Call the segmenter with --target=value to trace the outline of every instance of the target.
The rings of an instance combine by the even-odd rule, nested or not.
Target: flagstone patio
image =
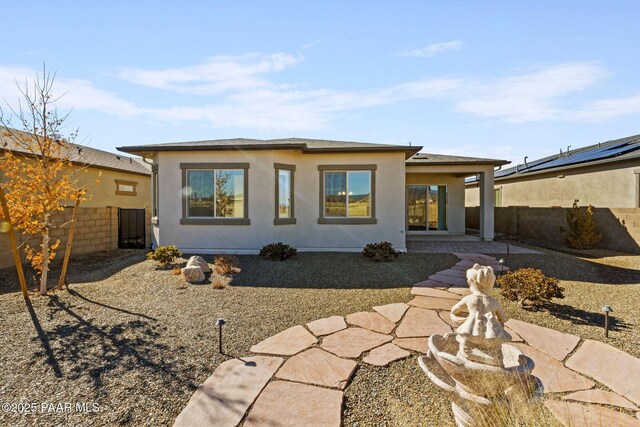
[[[353,313],[345,317],[335,316],[292,327],[251,347],[251,352],[263,355],[230,360],[219,365],[211,377],[200,386],[175,422],[175,426],[235,426],[242,422],[247,426],[341,426],[344,392],[358,365],[365,364],[384,366],[413,354],[425,352],[429,335],[451,333],[453,328],[448,316],[449,308],[468,292],[463,272],[476,262],[492,266],[498,270],[502,267],[495,258],[482,254],[455,253],[462,260],[450,269],[442,271],[415,285],[411,292],[416,297],[407,304],[399,303],[373,307],[374,311]],[[611,425],[640,426],[640,360],[604,343],[588,340],[581,342],[580,337],[512,319],[506,323],[515,345],[535,362],[533,373],[543,384],[545,393],[564,393],[563,400],[546,400],[545,405],[563,425]],[[619,408],[614,410],[599,404]]]

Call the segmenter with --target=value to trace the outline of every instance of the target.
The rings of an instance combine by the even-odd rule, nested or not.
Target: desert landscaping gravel
[[[98,403],[97,413],[60,413],[20,415],[0,412],[0,425],[141,425],[154,426],[171,425],[198,385],[211,375],[218,365],[231,357],[247,356],[251,346],[289,327],[325,317],[369,310],[374,306],[410,300],[409,286],[455,263],[458,258],[445,254],[405,254],[394,263],[372,263],[358,254],[300,254],[297,258],[283,262],[268,261],[255,256],[238,256],[240,271],[229,287],[219,290],[209,284],[192,285],[180,290],[181,278],[168,270],[158,270],[153,262],[145,260],[143,252],[130,251],[123,253],[100,254],[75,260],[70,268],[69,291],[56,291],[45,297],[32,296],[32,310],[27,309],[10,270],[2,272],[0,294],[0,402]],[[227,321],[223,340],[225,356],[217,354],[217,333],[213,323],[220,316]],[[366,417],[360,425],[371,425]]]
[[[71,424],[94,425],[171,425],[196,388],[223,361],[231,357],[249,355],[249,347],[287,328],[325,317],[371,310],[376,305],[410,301],[410,285],[453,265],[460,260],[451,254],[405,254],[393,263],[371,263],[357,254],[303,254],[285,262],[273,262],[254,256],[238,256],[241,271],[227,288],[218,291],[209,284],[181,286],[181,279],[167,270],[159,270],[138,251],[104,253],[76,260],[71,269],[69,291],[58,291],[47,297],[34,296],[31,315],[19,294],[10,269],[0,274],[0,325],[5,332],[0,339],[0,402],[87,402],[100,404],[98,413],[15,415],[0,412],[0,425],[51,425]],[[500,297],[508,316],[565,332],[606,342],[640,358],[639,320],[640,316],[640,257],[603,251],[590,258],[533,247],[543,253],[535,255],[494,255],[511,268],[536,267],[561,280],[566,297],[536,311],[526,310]],[[358,367],[345,394],[343,426],[453,426],[449,399],[424,376],[414,354],[383,368],[366,365]],[[226,356],[217,355],[217,334],[213,322],[221,316],[228,322],[223,339]],[[610,338],[603,338],[601,306],[606,303],[614,308]]]

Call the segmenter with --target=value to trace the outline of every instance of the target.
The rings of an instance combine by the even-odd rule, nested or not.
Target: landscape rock
[[[414,351],[424,354],[428,352],[427,338],[396,338],[391,342],[399,347],[406,349]]]
[[[449,311],[453,306],[459,302],[459,300],[452,299],[446,298],[436,298],[432,297],[416,296],[413,300],[409,301],[408,305],[424,308],[426,309],[443,310]]]
[[[212,271],[209,265],[203,257],[199,256],[191,256],[187,263],[187,267],[194,266],[199,266],[201,269],[203,273],[209,273]]]
[[[201,282],[205,280],[205,276],[201,268],[196,265],[188,266],[181,269],[182,276],[186,282],[191,283],[197,283]]]

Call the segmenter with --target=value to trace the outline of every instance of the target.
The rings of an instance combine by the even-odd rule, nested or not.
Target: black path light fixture
[[[609,314],[613,312],[614,311],[610,306],[605,304],[601,309],[604,313],[605,317],[605,322],[604,326],[605,330],[605,337],[608,338],[609,326]]]
[[[504,275],[503,274],[505,260],[502,258],[498,261],[499,263],[501,268],[500,271],[500,276]]]
[[[223,327],[226,323],[224,319],[220,318],[216,320],[215,324],[218,328],[218,343],[219,353],[222,354],[222,329]]]

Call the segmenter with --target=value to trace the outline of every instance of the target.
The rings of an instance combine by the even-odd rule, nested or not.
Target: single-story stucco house
[[[493,240],[493,172],[495,167],[509,163],[502,160],[436,155],[419,153],[422,147],[294,138],[269,140],[239,139],[214,140],[119,147],[120,151],[138,155],[152,162],[152,217],[154,246],[175,245],[186,253],[256,253],[263,245],[273,242],[288,243],[302,251],[360,251],[368,242],[389,241],[398,249],[405,250],[407,235],[460,235],[465,233],[465,176],[479,175],[482,185],[482,224],[479,236],[485,240]]]

